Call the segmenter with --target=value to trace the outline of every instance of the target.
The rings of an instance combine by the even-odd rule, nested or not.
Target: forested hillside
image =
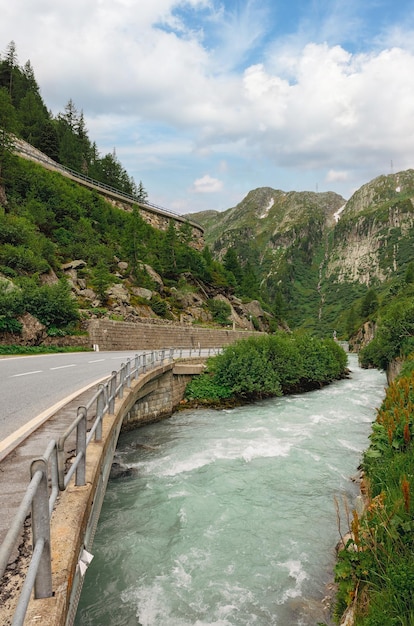
[[[34,70],[29,60],[23,66],[19,66],[17,51],[14,42],[10,42],[5,56],[0,57],[0,127],[22,138],[57,162],[101,182],[141,199],[145,199],[146,193],[141,181],[138,186],[117,158],[116,151],[103,155],[99,153],[96,143],[89,138],[82,109],[78,110],[72,99],[67,102],[63,110],[55,116],[49,111],[41,96],[40,88],[36,80]]]
[[[15,47],[12,41],[5,57],[0,59],[0,333],[19,333],[22,328],[22,316],[28,313],[36,317],[46,328],[49,336],[81,332],[83,320],[102,315],[121,320],[133,320],[150,317],[196,323],[268,328],[271,321],[259,303],[248,309],[249,289],[244,303],[234,297],[233,275],[211,256],[208,246],[201,253],[193,248],[191,226],[185,222],[180,225],[172,220],[166,231],[157,230],[143,220],[137,204],[131,211],[124,211],[107,202],[95,192],[89,191],[59,174],[16,156],[13,149],[13,137],[19,136],[56,161],[143,201],[147,196],[142,182],[137,186],[118,161],[115,152],[101,157],[94,142],[89,139],[83,116],[70,100],[63,112],[54,117],[43,102],[30,62],[22,67],[18,65]]]

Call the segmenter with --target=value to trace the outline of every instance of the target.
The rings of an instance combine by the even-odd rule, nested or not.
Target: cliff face
[[[348,201],[335,193],[285,192],[267,187],[251,191],[239,205],[222,213],[214,212],[197,213],[193,216],[205,227],[205,240],[220,259],[230,246],[236,249],[242,262],[250,256],[256,258],[260,268],[261,286],[274,298],[278,292],[284,299],[288,321],[325,333],[345,324],[344,318],[354,302],[363,296],[370,287],[378,288],[404,275],[408,265],[414,258],[414,169],[379,177],[360,188]]]
[[[338,282],[358,282],[369,286],[388,280],[412,259],[412,246],[414,235],[414,169],[393,175],[380,177],[365,185],[348,201],[334,230],[334,241],[326,268],[326,277],[335,276]]]

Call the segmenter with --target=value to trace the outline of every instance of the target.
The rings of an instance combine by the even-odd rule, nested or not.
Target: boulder
[[[259,318],[266,317],[266,314],[257,300],[254,300],[245,305],[245,307],[248,312],[248,314],[250,314],[254,317]]]
[[[139,287],[133,287],[131,290],[133,294],[139,297],[143,298],[147,300],[150,300],[153,294],[154,293],[150,290],[145,288]]]
[[[110,479],[114,480],[115,479],[130,477],[136,473],[136,468],[132,468],[128,466],[121,462],[115,461],[112,464],[110,472]]]
[[[72,269],[76,270],[84,268],[87,265],[85,261],[81,260],[73,260],[61,266],[62,270],[66,272],[68,270]]]
[[[47,337],[46,328],[38,319],[28,313],[26,313],[17,319],[22,325],[21,338],[25,346],[26,345],[38,345]]]
[[[119,302],[125,303],[129,303],[130,299],[130,295],[124,286],[120,284],[114,284],[106,292],[109,298],[111,298]]]
[[[95,292],[91,289],[83,289],[78,291],[78,295],[87,300],[94,302],[97,298],[97,296]]]
[[[164,286],[163,281],[161,277],[150,265],[146,264],[141,264],[141,266],[155,283],[162,289]]]

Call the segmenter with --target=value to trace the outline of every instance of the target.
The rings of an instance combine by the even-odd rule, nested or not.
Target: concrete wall
[[[183,363],[166,366],[162,369],[158,369],[156,374],[148,372],[148,381],[133,393],[134,403],[123,419],[122,431],[130,430],[139,426],[160,420],[171,415],[184,397],[185,389],[188,383],[194,375],[200,374],[204,369],[203,359],[191,360],[191,363]]]
[[[199,374],[203,370],[202,359],[173,363],[167,363],[140,375],[137,380],[132,380],[130,388],[124,391],[123,397],[116,400],[114,415],[104,415],[102,439],[100,442],[91,442],[87,449],[86,460],[86,485],[81,487],[75,487],[73,479],[65,491],[61,492],[52,517],[51,534],[53,597],[45,599],[31,600],[24,626],[72,626],[74,620],[83,582],[79,562],[84,548],[93,553],[93,540],[117,442],[120,431],[162,419],[170,415],[183,397],[186,385],[193,375]]]
[[[244,339],[252,335],[260,334],[252,331],[238,331],[215,329],[197,328],[192,326],[176,325],[171,326],[150,324],[139,324],[101,319],[103,320],[92,320],[89,325],[89,338],[91,343],[99,346],[99,350],[150,350],[170,347],[183,348],[209,348],[226,346],[240,339]]]

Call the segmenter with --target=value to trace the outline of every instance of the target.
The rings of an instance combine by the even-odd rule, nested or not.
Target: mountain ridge
[[[267,290],[274,305],[282,297],[288,323],[305,327],[321,333],[333,332],[336,327],[345,334],[347,310],[360,301],[368,290],[373,288],[383,292],[402,277],[409,263],[413,261],[414,225],[414,170],[410,169],[392,174],[379,176],[366,183],[347,200],[333,192],[286,192],[265,187],[252,190],[236,206],[221,212],[207,211],[193,214],[205,230],[205,240],[217,258],[223,259],[229,249],[234,248],[241,265],[256,260],[258,279],[263,290]]]

